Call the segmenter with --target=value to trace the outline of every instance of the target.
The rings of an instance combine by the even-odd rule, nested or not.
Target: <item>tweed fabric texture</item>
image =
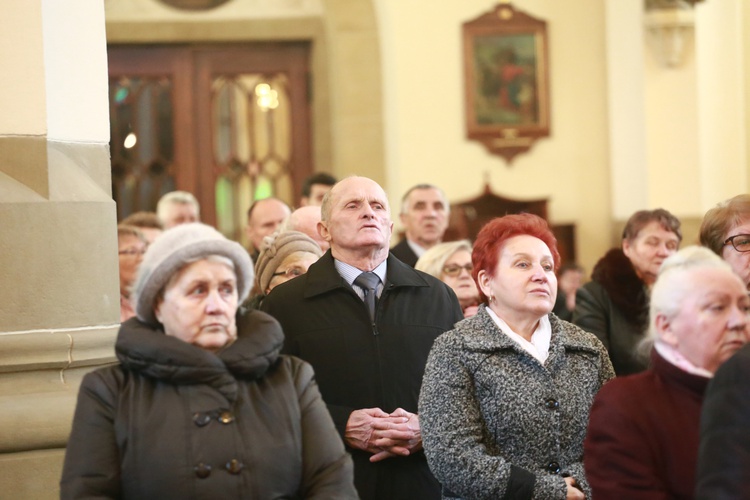
[[[427,362],[419,404],[420,421],[424,448],[431,469],[444,488],[444,498],[509,499],[533,498],[550,500],[566,498],[566,486],[563,477],[569,475],[576,478],[587,498],[591,498],[583,467],[583,445],[591,403],[601,386],[615,375],[606,350],[595,336],[550,314],[552,333],[548,360],[541,364],[498,328],[483,304],[476,316],[462,321],[436,340]]]
[[[177,226],[166,231],[149,246],[139,268],[132,295],[132,302],[135,306],[137,316],[141,321],[154,325],[158,324],[154,311],[154,305],[157,295],[167,283],[169,279],[187,263],[214,255],[226,257],[234,263],[239,303],[246,299],[253,281],[253,268],[252,261],[244,248],[238,243],[227,239],[213,227],[200,223],[191,223]]]

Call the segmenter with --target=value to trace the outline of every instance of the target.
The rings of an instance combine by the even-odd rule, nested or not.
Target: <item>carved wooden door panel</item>
[[[139,210],[154,210],[158,197],[174,188],[192,192],[201,204],[201,218],[230,237],[241,241],[246,211],[252,200],[276,195],[291,205],[303,179],[312,171],[310,146],[308,73],[309,47],[306,43],[201,46],[109,46],[111,146],[113,195],[118,204],[118,218]]]

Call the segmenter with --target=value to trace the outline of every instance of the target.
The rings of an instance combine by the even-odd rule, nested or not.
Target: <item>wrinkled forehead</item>
[[[390,206],[385,191],[375,182],[369,179],[363,178],[353,178],[342,181],[336,186],[332,192],[335,200],[335,205],[339,206],[344,205],[352,201],[359,201],[378,202],[385,206],[390,213]]]

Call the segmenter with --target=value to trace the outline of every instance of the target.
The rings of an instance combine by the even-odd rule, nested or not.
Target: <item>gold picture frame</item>
[[[491,11],[463,24],[466,122],[467,139],[480,141],[491,153],[500,155],[510,163],[516,155],[528,151],[538,138],[550,136],[550,121],[549,78],[546,22],[515,9],[509,2],[499,4]]]

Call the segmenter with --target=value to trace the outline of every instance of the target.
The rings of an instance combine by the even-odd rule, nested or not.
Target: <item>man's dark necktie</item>
[[[379,277],[373,272],[362,272],[353,282],[362,289],[364,293],[364,301],[369,310],[371,318],[374,322],[376,297],[376,288],[380,281]]]

